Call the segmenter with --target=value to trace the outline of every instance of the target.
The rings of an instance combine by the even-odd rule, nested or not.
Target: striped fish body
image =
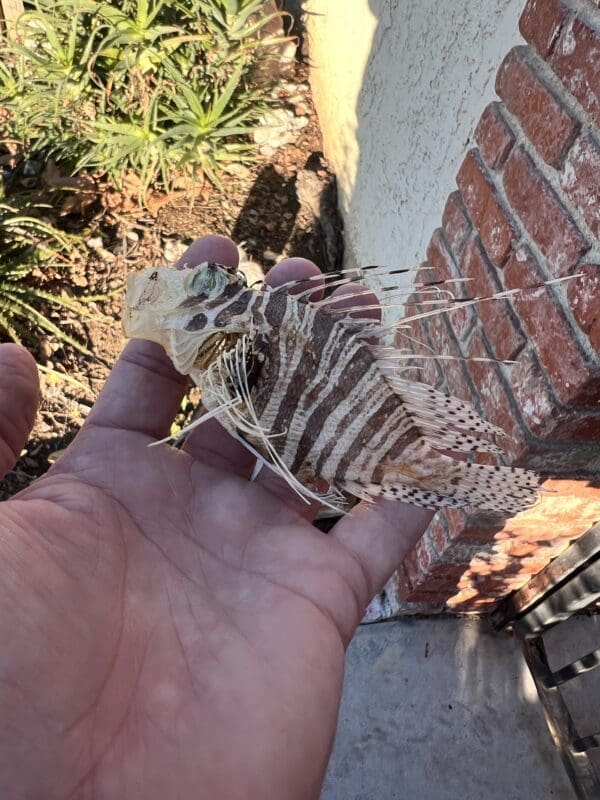
[[[218,275],[213,289],[201,273],[213,264],[186,271],[162,270],[135,277],[135,285],[129,286],[125,332],[162,343],[179,371],[190,374],[201,390],[204,408],[218,415],[222,424],[306,498],[315,498],[316,488],[328,484],[327,501],[339,505],[345,492],[366,500],[377,496],[405,500],[431,508],[476,504],[489,510],[511,513],[534,499],[538,479],[527,471],[473,464],[453,458],[451,453],[500,452],[491,438],[496,431],[469,406],[423,385],[400,379],[394,362],[385,357],[369,335],[376,326],[340,316],[301,295],[297,297],[282,289],[259,291],[246,288],[230,270]],[[155,284],[166,282],[161,292]]]
[[[326,312],[283,292],[273,292],[264,298],[261,310],[267,324],[268,333],[256,336],[252,347],[262,355],[262,366],[252,390],[252,400],[260,425],[291,472],[302,481],[313,482],[319,478],[343,490],[348,482],[363,480],[367,484],[380,484],[383,476],[382,462],[397,455],[418,439],[419,434],[401,399],[380,370],[368,344]],[[260,440],[254,440],[258,450],[263,449]]]

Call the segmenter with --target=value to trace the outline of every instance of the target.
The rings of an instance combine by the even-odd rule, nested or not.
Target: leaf
[[[272,104],[268,86],[254,85],[253,80],[263,59],[270,58],[268,47],[273,37],[261,37],[261,29],[279,15],[266,12],[263,0],[91,0],[28,0],[28,9],[19,23],[20,41],[9,43],[0,63],[0,102],[10,110],[9,137],[21,143],[23,156],[52,157],[76,170],[92,165],[105,171],[113,185],[120,186],[126,173],[136,173],[140,186],[168,190],[184,163],[192,170],[210,171],[214,183],[224,156],[237,152],[226,148],[232,143],[254,146],[248,139],[263,109]]]

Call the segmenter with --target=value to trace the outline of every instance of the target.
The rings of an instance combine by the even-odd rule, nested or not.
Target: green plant
[[[261,77],[261,66],[274,58],[275,48],[287,38],[268,33],[271,25],[281,12],[264,13],[264,0],[197,0],[166,2],[162,0],[31,0],[19,21],[17,43],[7,44],[4,66],[0,68],[0,110],[9,115],[9,136],[21,143],[24,154],[54,158],[74,171],[84,167],[103,170],[118,187],[131,171],[139,178],[141,199],[152,182],[170,190],[174,181],[189,181],[204,176],[217,183],[219,171],[231,161],[248,160],[253,146],[249,135],[272,100],[268,83]]]
[[[52,225],[37,216],[45,209],[41,206],[32,204],[22,198],[16,198],[16,203],[5,202],[0,188],[0,337],[20,343],[34,341],[36,329],[52,334],[61,341],[70,344],[83,352],[88,352],[80,341],[51,320],[47,314],[48,309],[67,309],[82,314],[83,306],[77,300],[48,290],[44,287],[44,272],[64,269],[78,245],[78,239],[58,230]]]

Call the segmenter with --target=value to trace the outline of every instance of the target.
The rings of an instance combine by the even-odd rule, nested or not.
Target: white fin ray
[[[464,427],[477,432],[486,433],[493,436],[505,435],[503,430],[480,417],[470,404],[438,391],[427,384],[411,381],[397,376],[396,371],[390,364],[384,361],[378,364],[392,387],[410,407],[411,412],[419,422],[437,425],[443,422],[454,427]]]
[[[147,447],[153,447],[162,444],[174,441],[178,441],[188,435],[195,428],[209,420],[227,412],[242,401],[239,397],[235,397],[199,417],[194,420],[175,435],[170,435],[154,442],[150,443]]]
[[[294,476],[270,441],[286,432],[268,434],[262,427],[255,410],[248,381],[246,365],[249,354],[250,338],[244,335],[238,341],[235,347],[225,353],[211,365],[205,376],[206,387],[219,402],[221,409],[226,404],[222,401],[228,396],[230,384],[236,386],[239,393],[240,402],[228,406],[223,412],[230,422],[228,429],[258,458],[269,468],[285,481],[290,488],[308,504],[312,501],[325,505],[337,513],[344,513],[343,496],[335,490],[325,493],[319,493],[305,486]],[[255,447],[245,440],[244,434],[259,440],[267,456],[261,455]]]

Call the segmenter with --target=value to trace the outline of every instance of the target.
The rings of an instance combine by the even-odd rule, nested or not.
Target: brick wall
[[[469,277],[459,291],[474,295],[489,295],[499,290],[530,286],[552,278],[582,273],[583,277],[413,323],[414,352],[455,354],[465,360],[424,361],[413,376],[474,404],[484,416],[507,431],[506,463],[534,468],[549,476],[539,504],[508,521],[475,510],[441,512],[398,571],[395,588],[406,610],[428,612],[446,607],[458,610],[490,610],[500,597],[518,588],[600,518],[600,3],[589,0],[528,0],[520,20],[520,31],[528,44],[511,49],[497,72],[496,91],[500,100],[487,106],[474,132],[474,146],[466,156],[456,176],[457,189],[447,200],[441,226],[430,240],[426,265],[432,278]],[[517,363],[491,363],[469,360],[480,356]],[[414,296],[410,310],[422,310]]]

